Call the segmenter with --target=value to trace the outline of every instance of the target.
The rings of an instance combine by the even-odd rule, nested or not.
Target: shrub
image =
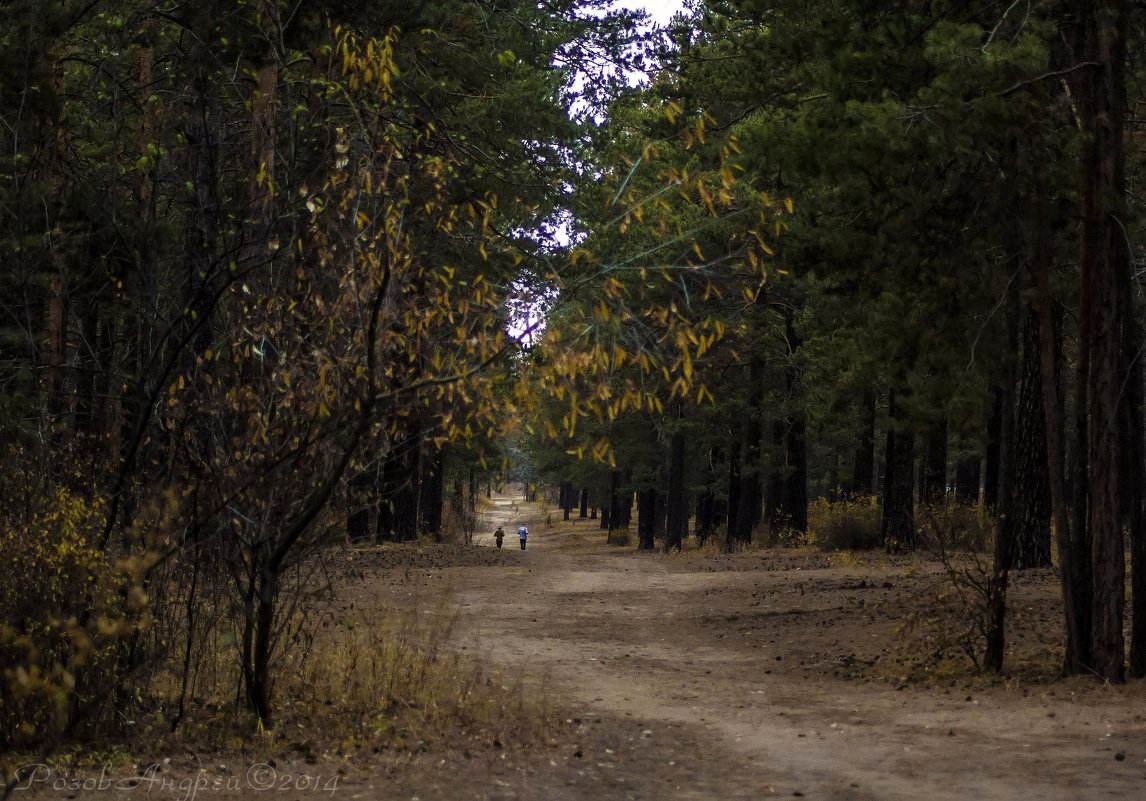
[[[982,553],[992,550],[996,533],[996,523],[993,515],[975,505],[954,503],[941,506],[926,507],[919,512],[917,522],[919,547],[934,552],[956,551]]]
[[[138,650],[130,648],[131,635],[150,624],[148,601],[143,585],[144,574],[156,560],[137,537],[133,554],[120,545],[105,549],[98,547],[106,514],[103,503],[61,488],[37,500],[35,509],[0,521],[0,561],[13,579],[0,585],[0,749],[46,745],[66,729],[82,722],[92,727],[110,712],[110,704],[120,693]]]
[[[956,555],[941,552],[944,571],[934,582],[925,583],[913,597],[912,604],[897,632],[896,644],[893,650],[896,660],[906,672],[905,678],[945,678],[959,671],[959,663],[965,658],[978,673],[983,667],[983,652],[989,626],[989,613],[993,579],[991,562],[980,558],[976,553]]]
[[[879,507],[874,497],[861,497],[853,499],[832,502],[821,497],[809,504],[808,515],[809,541],[823,551],[850,550],[865,550],[882,546]]]

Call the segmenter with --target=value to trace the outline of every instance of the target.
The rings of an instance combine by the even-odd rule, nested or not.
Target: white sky
[[[669,22],[672,16],[682,9],[684,0],[619,0],[618,6],[634,9],[642,9],[648,12],[656,23],[663,26]]]

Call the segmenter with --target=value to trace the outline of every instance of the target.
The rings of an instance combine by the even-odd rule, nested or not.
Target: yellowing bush
[[[873,497],[861,497],[851,500],[830,501],[820,498],[809,504],[808,513],[809,541],[823,551],[852,550],[865,550],[880,547],[882,543],[880,532],[880,509]]]
[[[140,582],[151,559],[137,555],[134,559],[120,549],[115,556],[98,546],[105,517],[105,505],[60,488],[39,502],[39,508],[20,518],[0,521],[0,563],[6,566],[7,580],[0,584],[0,749],[47,743],[72,723],[98,721],[102,709],[112,700],[124,667],[125,637],[147,623],[147,599]]]

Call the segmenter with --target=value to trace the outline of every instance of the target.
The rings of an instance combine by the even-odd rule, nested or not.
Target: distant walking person
[[[496,546],[498,549],[502,548],[504,536],[504,529],[499,525],[495,532],[495,536]]]
[[[528,534],[528,530],[526,526],[523,525],[518,528],[518,536],[521,550],[525,550]]]

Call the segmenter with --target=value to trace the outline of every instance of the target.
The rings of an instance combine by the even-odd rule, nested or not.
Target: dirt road
[[[962,607],[939,565],[925,556],[829,555],[804,550],[764,549],[728,556],[692,548],[683,554],[637,553],[632,546],[608,545],[595,520],[559,521],[559,512],[495,497],[486,530],[505,524],[507,547],[495,552],[491,532],[471,546],[372,546],[356,550],[338,592],[340,611],[369,623],[398,609],[439,621],[444,599],[458,608],[448,645],[464,655],[461,665],[504,698],[542,700],[560,715],[505,707],[475,728],[393,747],[333,746],[317,755],[295,748],[293,730],[275,734],[284,745],[272,760],[257,747],[237,753],[162,755],[160,785],[145,784],[158,798],[266,798],[266,789],[238,779],[260,769],[296,779],[291,787],[276,785],[276,801],[313,801],[315,796],[416,801],[661,801],[716,801],[786,797],[841,801],[1074,801],[1146,799],[1146,682],[1108,688],[1088,679],[1061,680],[1055,674],[1062,627],[1058,582],[1051,570],[1013,575],[1007,676],[977,677],[957,655]],[[122,798],[138,790],[83,790],[67,797]],[[234,790],[191,792],[202,778],[236,783]],[[33,799],[58,794],[46,780],[17,797]],[[528,549],[519,551],[514,531],[522,521],[531,525]],[[321,793],[297,778],[325,777]]]
[[[606,546],[594,520],[546,529],[533,519],[528,549],[521,553],[511,532],[505,567],[448,569],[460,608],[458,646],[495,665],[530,676],[554,702],[582,709],[584,717],[613,721],[612,742],[585,742],[581,759],[607,765],[623,751],[631,760],[614,788],[604,780],[593,798],[748,799],[772,795],[824,799],[969,799],[1002,801],[1146,798],[1146,696],[1141,683],[1106,689],[1084,680],[1033,683],[1019,678],[992,686],[983,681],[903,683],[839,677],[846,666],[887,659],[898,622],[894,611],[927,584],[927,571],[912,577],[895,565],[837,567],[819,555],[664,556]],[[1017,596],[1033,612],[1040,603],[1053,611],[1053,576]],[[511,499],[499,498],[493,519],[512,532],[530,511],[511,511]],[[1042,615],[1043,636],[1056,637],[1053,621]],[[502,794],[517,797],[512,781]]]

